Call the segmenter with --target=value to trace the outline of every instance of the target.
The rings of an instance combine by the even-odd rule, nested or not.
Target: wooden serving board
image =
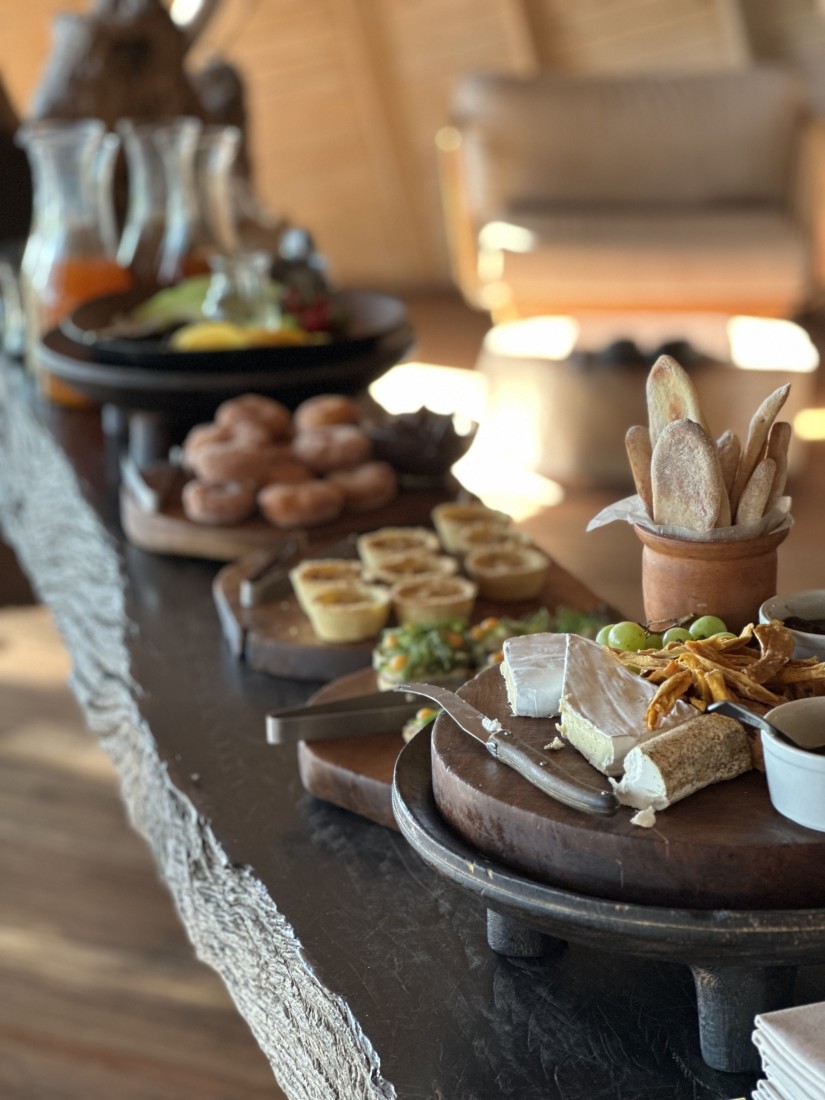
[[[548,884],[594,897],[643,904],[694,909],[764,909],[821,908],[825,903],[825,878],[820,871],[825,857],[825,834],[799,827],[777,813],[771,805],[764,775],[755,771],[734,780],[711,786],[658,813],[654,829],[631,825],[632,810],[623,807],[613,818],[594,817],[568,808],[544,795],[511,769],[495,761],[482,746],[442,713],[434,725],[432,740],[433,787],[436,804],[448,823],[481,853]],[[555,720],[511,717],[504,684],[498,670],[488,670],[466,684],[458,693],[538,748],[549,743],[555,736]],[[574,748],[567,746],[551,754],[557,766],[592,785],[607,782]]]
[[[213,594],[223,630],[233,653],[254,669],[301,680],[331,680],[370,665],[375,639],[349,644],[324,643],[317,637],[291,590],[270,602],[250,608],[241,607],[240,594],[242,581],[255,575],[266,555],[252,555],[224,567],[213,581]],[[489,616],[525,617],[543,606],[552,611],[561,603],[582,610],[595,610],[602,606],[588,588],[555,563],[551,563],[544,589],[536,599],[507,603],[477,599],[472,620],[478,622]],[[417,520],[407,518],[404,523],[415,524]]]
[[[120,487],[120,515],[124,532],[132,544],[153,553],[194,557],[226,562],[257,552],[273,550],[288,533],[258,517],[230,526],[217,526],[193,523],[183,512],[180,493],[187,476],[167,463],[160,463],[140,472],[151,489],[162,489],[162,504],[156,510],[146,507],[125,481]],[[402,490],[394,500],[378,509],[356,513],[348,513],[306,532],[310,542],[321,544],[325,541],[333,541],[350,532],[364,532],[382,526],[429,523],[432,507],[454,495],[447,490]]]
[[[358,814],[382,825],[398,829],[392,810],[392,780],[396,760],[404,744],[400,729],[393,729],[383,733],[374,733],[344,738],[298,743],[299,772],[304,788],[318,798]],[[363,669],[324,686],[313,698],[312,702],[329,702],[377,690],[375,674],[371,669]]]

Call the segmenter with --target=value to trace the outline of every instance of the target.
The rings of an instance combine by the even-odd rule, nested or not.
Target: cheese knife
[[[421,695],[436,703],[467,733],[478,740],[493,757],[512,768],[544,793],[571,808],[596,815],[609,816],[617,812],[620,804],[615,794],[609,789],[599,789],[573,777],[548,753],[533,747],[502,726],[499,721],[486,715],[452,691],[437,685],[413,682],[397,685],[396,691]]]

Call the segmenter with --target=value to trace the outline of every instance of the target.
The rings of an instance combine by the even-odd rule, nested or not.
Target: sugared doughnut
[[[328,425],[344,423],[358,424],[360,419],[359,410],[354,400],[348,396],[337,394],[320,394],[307,399],[296,408],[293,415],[294,428],[297,432]]]
[[[260,480],[261,487],[272,484],[286,484],[290,485],[301,484],[315,479],[315,474],[307,465],[294,459],[284,458],[273,463]]]
[[[284,460],[283,449],[277,445],[244,443],[231,438],[227,441],[200,445],[192,452],[188,460],[189,466],[201,480],[215,484],[234,482],[253,482],[260,485],[269,470],[277,463]]]
[[[251,420],[240,420],[233,424],[229,429],[232,438],[237,441],[249,444],[270,444],[288,449],[290,444],[282,442],[273,443],[273,436],[269,427],[262,422]]]
[[[360,427],[352,424],[333,424],[298,432],[292,442],[293,452],[296,457],[320,473],[355,467],[369,460],[372,453],[372,442]]]
[[[204,445],[226,442],[232,438],[232,429],[228,427],[209,422],[196,425],[190,429],[182,443],[183,464],[190,468],[190,460],[195,451]]]
[[[339,487],[344,495],[345,509],[352,511],[365,511],[383,506],[393,499],[398,493],[398,483],[395,471],[389,464],[382,461],[371,461],[349,469],[333,471],[328,474],[328,480]]]
[[[257,498],[258,506],[263,516],[274,525],[283,528],[293,528],[303,526],[313,526],[327,522],[337,517],[343,509],[344,497],[340,489],[327,481],[317,479],[300,485],[269,485],[260,490]]]
[[[184,484],[182,491],[182,505],[186,517],[195,523],[217,525],[230,525],[242,522],[251,517],[256,509],[256,494],[254,488],[247,485],[232,483],[220,485],[206,483],[193,479]]]
[[[214,419],[216,423],[231,427],[245,421],[252,421],[265,426],[269,429],[271,439],[275,441],[288,438],[292,431],[292,414],[286,406],[272,398],[263,395],[250,393],[226,400],[216,410]]]

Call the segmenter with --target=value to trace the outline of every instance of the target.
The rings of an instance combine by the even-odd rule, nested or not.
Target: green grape
[[[663,643],[665,647],[674,642],[682,642],[693,639],[690,631],[682,627],[671,627],[663,634]]]
[[[689,628],[691,637],[695,639],[703,640],[708,638],[715,634],[727,632],[727,626],[721,618],[711,615],[705,615],[696,619]]]
[[[613,625],[608,636],[608,643],[611,647],[633,652],[645,648],[647,634],[645,630],[640,624],[630,621],[623,621]]]
[[[663,648],[663,639],[661,635],[657,633],[646,633],[645,643],[643,649],[659,650]]]
[[[595,641],[600,644],[605,645],[609,644],[608,639],[609,634],[612,629],[614,624],[607,624],[601,627],[595,637]]]

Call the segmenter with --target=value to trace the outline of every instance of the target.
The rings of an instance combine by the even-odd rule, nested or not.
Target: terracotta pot
[[[752,539],[727,541],[690,540],[658,535],[636,525],[635,532],[643,544],[642,561],[643,602],[647,621],[656,624],[690,615],[712,614],[721,617],[732,632],[738,632],[750,622],[757,623],[759,606],[777,590],[777,547],[789,534],[789,528]]]

